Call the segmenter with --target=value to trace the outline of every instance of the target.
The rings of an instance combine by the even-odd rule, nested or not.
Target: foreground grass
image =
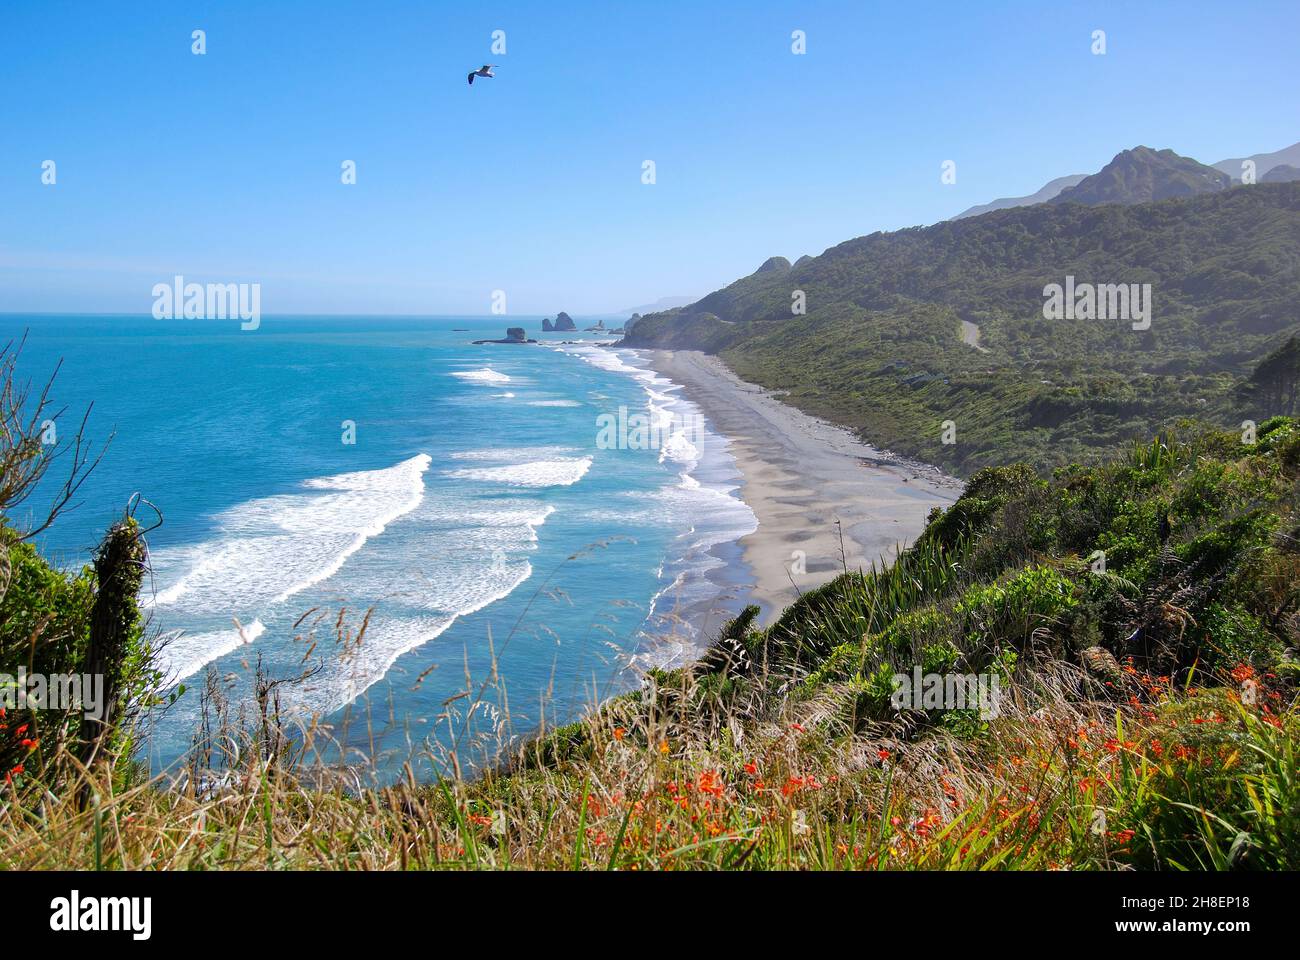
[[[55,797],[36,784],[7,783],[0,811],[0,865],[9,869],[622,869],[1113,869],[1119,867],[1195,869],[1300,867],[1299,716],[1248,703],[1225,689],[1174,692],[1152,678],[1152,695],[1127,704],[1057,702],[1030,710],[1020,689],[1010,710],[973,737],[939,734],[913,742],[851,731],[829,739],[816,727],[826,718],[826,702],[752,728],[751,735],[704,742],[669,727],[616,727],[617,712],[599,711],[583,723],[584,755],[505,776],[360,790],[298,776],[279,759],[250,760],[207,797],[149,782],[115,792],[111,777],[96,779],[90,803],[77,803],[74,790]]]

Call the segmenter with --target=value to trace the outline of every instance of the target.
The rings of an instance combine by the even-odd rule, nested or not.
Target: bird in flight
[[[468,82],[472,87],[475,77],[494,78],[493,68],[497,65],[485,65],[478,69],[468,74]]]

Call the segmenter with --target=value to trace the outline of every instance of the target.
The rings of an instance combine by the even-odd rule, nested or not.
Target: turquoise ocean
[[[743,603],[748,579],[736,542],[757,524],[738,494],[739,475],[725,443],[675,385],[651,372],[637,352],[614,348],[592,334],[541,334],[539,318],[264,317],[257,330],[241,331],[238,321],[180,321],[131,316],[0,316],[0,336],[25,339],[19,373],[41,382],[62,362],[52,394],[65,440],[91,403],[88,436],[111,444],[70,510],[37,542],[47,558],[68,569],[87,563],[102,533],[138,495],[149,502],[135,507],[151,548],[144,604],[170,690],[186,689],[169,707],[150,712],[142,755],[158,773],[174,767],[190,746],[200,719],[199,694],[210,672],[236,711],[249,708],[254,674],[285,681],[276,687],[283,713],[310,722],[344,751],[333,757],[390,778],[407,762],[428,775],[454,742],[464,766],[480,763],[502,742],[579,716],[596,702],[633,684],[646,667],[678,664]],[[621,409],[665,426],[658,445],[598,443],[602,415],[614,419]],[[472,345],[474,339],[503,336],[507,321],[542,341],[536,345]]]

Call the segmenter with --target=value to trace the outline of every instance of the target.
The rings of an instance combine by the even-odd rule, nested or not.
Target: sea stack
[[[472,341],[475,345],[490,344],[532,344],[537,342],[536,340],[527,338],[525,329],[521,327],[508,327],[505,339],[490,340],[490,339]]]

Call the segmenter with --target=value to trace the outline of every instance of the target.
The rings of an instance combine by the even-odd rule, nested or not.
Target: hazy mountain
[[[1228,174],[1235,181],[1240,182],[1242,175],[1242,160],[1251,160],[1256,164],[1256,182],[1262,181],[1266,173],[1279,166],[1286,165],[1300,167],[1300,141],[1280,150],[1270,153],[1255,154],[1249,157],[1229,159],[1212,164],[1214,168]]]
[[[659,312],[687,305],[696,299],[692,297],[675,296],[677,297],[663,297],[652,303],[615,311],[615,315],[645,314]]]
[[[1263,183],[1272,183],[1289,182],[1300,179],[1300,167],[1283,164],[1272,168],[1259,180]]]
[[[1086,173],[1055,178],[1033,194],[1020,197],[998,199],[989,203],[973,206],[949,219],[957,220],[994,211],[1030,205],[1045,202],[1057,196],[1062,190],[1074,186],[1087,177]]]
[[[1256,177],[1258,182],[1282,182],[1276,177],[1266,180],[1266,174],[1281,165],[1300,167],[1300,142],[1290,146],[1271,153],[1259,153],[1249,157],[1224,160],[1208,165],[1219,171],[1227,174],[1235,182],[1241,182],[1243,160],[1253,160],[1256,165]],[[1035,193],[1021,197],[1001,198],[988,203],[973,206],[951,218],[957,220],[998,210],[1020,207],[1050,201],[1067,189],[1074,187],[1088,177],[1085,173],[1053,179]],[[1075,202],[1089,202],[1075,196]],[[1127,200],[1118,202],[1134,202]]]
[[[1142,203],[1223,191],[1231,186],[1232,180],[1227,174],[1167,149],[1159,151],[1143,146],[1121,152],[1097,173],[1062,191],[1048,203],[1076,202],[1093,205],[1113,203]]]

